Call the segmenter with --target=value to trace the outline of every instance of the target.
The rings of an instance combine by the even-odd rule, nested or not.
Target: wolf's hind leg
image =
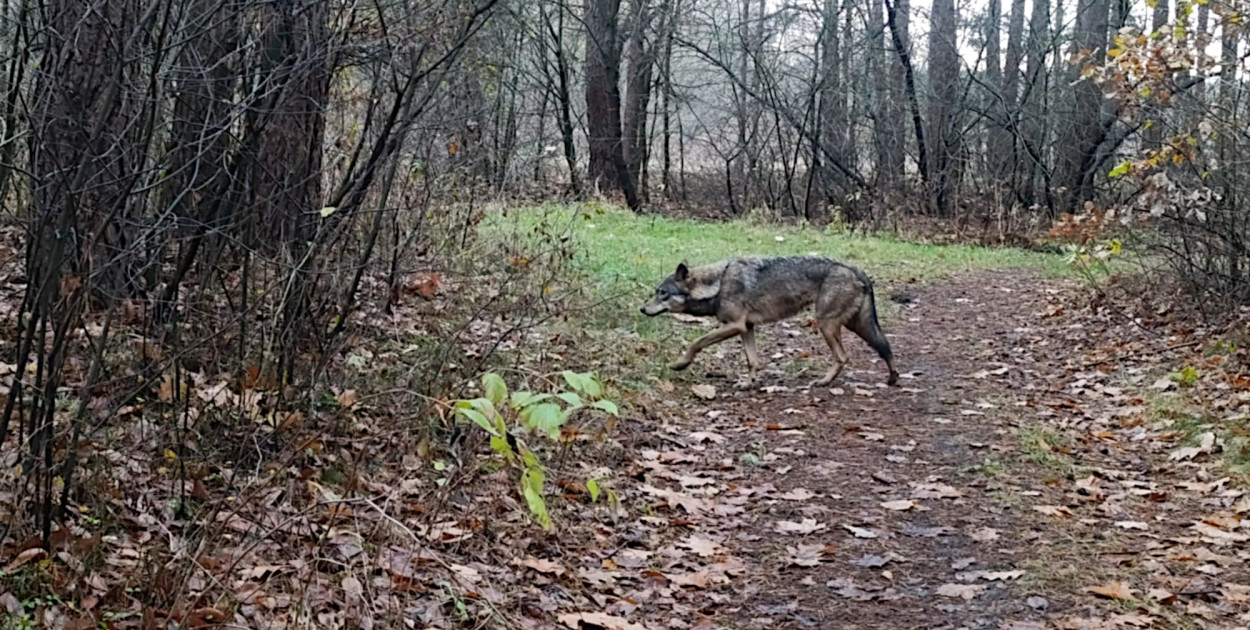
[[[756,372],[760,366],[760,360],[757,351],[755,333],[755,324],[747,324],[745,332],[742,333],[742,339],[748,367],[751,372]]]
[[[820,332],[834,356],[834,362],[824,377],[813,383],[812,387],[822,387],[829,384],[840,375],[849,359],[841,340],[842,321],[837,320],[826,320],[820,322]]]

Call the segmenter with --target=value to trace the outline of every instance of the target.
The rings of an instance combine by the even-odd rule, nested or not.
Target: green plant
[[[1188,365],[1170,375],[1171,379],[1181,387],[1186,388],[1193,387],[1197,382],[1199,374],[1193,366]]]
[[[498,374],[488,373],[482,377],[483,397],[455,401],[453,408],[458,416],[473,423],[489,434],[491,448],[519,472],[519,490],[529,510],[545,529],[550,529],[551,521],[544,495],[546,470],[539,456],[528,446],[526,438],[534,434],[552,442],[560,441],[563,426],[579,411],[600,413],[615,417],[619,417],[619,409],[614,402],[605,398],[602,386],[593,374],[567,371],[559,373],[568,389],[547,393],[514,390],[510,396],[506,383]],[[601,490],[599,482],[589,478],[585,484],[593,500],[597,500]]]
[[[1102,242],[1093,242],[1089,244],[1069,244],[1065,250],[1067,264],[1071,267],[1090,285],[1096,287],[1100,286],[1100,282],[1112,274],[1111,261],[1123,253],[1123,243],[1116,239],[1109,239]]]

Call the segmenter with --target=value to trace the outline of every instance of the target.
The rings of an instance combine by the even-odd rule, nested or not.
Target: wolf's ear
[[[674,279],[679,282],[684,282],[688,278],[689,270],[687,265],[683,260],[678,266],[674,274]]]

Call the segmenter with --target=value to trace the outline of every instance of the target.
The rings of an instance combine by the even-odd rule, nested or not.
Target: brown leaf
[[[706,568],[697,571],[679,574],[664,574],[671,584],[681,587],[691,587],[701,589],[707,588],[709,579],[709,570]]]
[[[588,612],[561,614],[557,616],[558,622],[573,630],[578,630],[581,623],[590,628],[601,628],[605,630],[648,630],[645,625],[629,623],[625,618],[603,613]]]
[[[1033,506],[1032,509],[1046,515],[1058,518],[1070,518],[1072,515],[1071,511],[1065,506],[1041,505]]]
[[[521,565],[532,569],[540,573],[553,575],[558,577],[565,574],[565,568],[557,562],[538,558],[533,556],[529,556],[520,562]]]
[[[1100,597],[1122,601],[1133,601],[1135,596],[1132,590],[1123,581],[1113,581],[1102,585],[1087,588],[1086,591]]]

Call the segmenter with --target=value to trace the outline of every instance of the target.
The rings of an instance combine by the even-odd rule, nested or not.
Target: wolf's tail
[[[864,286],[867,299],[864,307],[868,310],[861,330],[856,331],[878,354],[883,359],[888,360],[892,359],[892,350],[888,340],[884,334],[881,328],[875,303],[875,295],[871,279],[865,278]]]

